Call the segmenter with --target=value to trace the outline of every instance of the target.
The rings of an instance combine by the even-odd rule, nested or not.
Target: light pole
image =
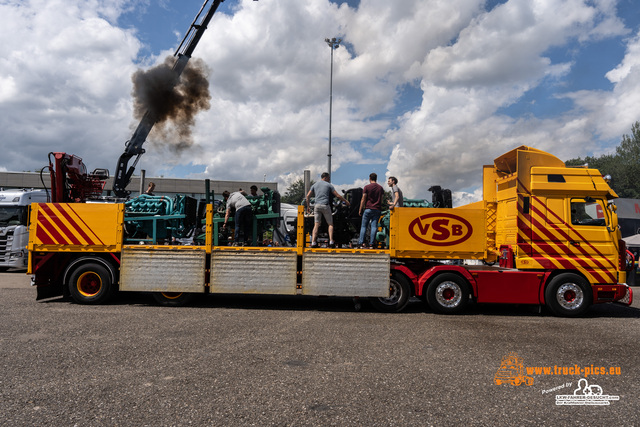
[[[333,51],[338,48],[342,40],[341,38],[336,38],[334,37],[330,39],[325,37],[325,41],[331,49],[331,61],[330,84],[330,100],[329,129],[328,152],[328,169],[329,177],[331,180],[331,134],[332,112],[332,90],[333,68]]]

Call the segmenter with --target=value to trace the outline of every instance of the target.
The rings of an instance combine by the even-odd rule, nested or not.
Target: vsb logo
[[[432,213],[423,215],[413,220],[409,225],[409,234],[416,240],[422,243],[435,246],[450,246],[459,244],[465,241],[471,237],[473,229],[470,223],[465,219],[456,215],[444,213]]]

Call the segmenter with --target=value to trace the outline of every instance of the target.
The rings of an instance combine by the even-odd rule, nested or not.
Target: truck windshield
[[[27,225],[27,206],[5,206],[0,208],[0,226],[3,227],[14,225]]]
[[[571,220],[572,224],[577,225],[606,226],[606,222],[602,200],[596,200],[589,198],[584,199],[571,199]]]

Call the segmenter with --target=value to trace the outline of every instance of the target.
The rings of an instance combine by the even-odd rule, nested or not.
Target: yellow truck
[[[495,159],[494,164],[483,167],[483,201],[454,208],[397,208],[391,211],[385,247],[375,249],[311,248],[302,207],[298,210],[296,247],[235,247],[218,245],[218,226],[212,204],[207,205],[201,244],[154,244],[125,241],[127,218],[125,204],[43,203],[31,206],[28,274],[38,288],[38,299],[68,294],[78,303],[104,303],[114,291],[150,292],[163,305],[183,304],[191,294],[213,294],[220,293],[367,297],[378,310],[401,311],[412,296],[423,298],[432,310],[442,313],[459,313],[471,302],[544,305],[558,316],[579,316],[595,303],[616,302],[631,305],[633,291],[625,284],[627,271],[633,264],[620,233],[613,201],[617,196],[596,169],[568,168],[556,156],[523,145]]]

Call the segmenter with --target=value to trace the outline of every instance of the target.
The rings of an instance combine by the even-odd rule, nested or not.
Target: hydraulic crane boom
[[[118,197],[126,197],[131,193],[125,189],[130,181],[136,166],[141,156],[145,151],[142,146],[157,120],[151,111],[147,110],[129,141],[127,141],[124,152],[119,158],[114,178],[113,189],[114,194]],[[173,83],[173,87],[177,84],[181,75],[185,68],[192,54],[218,7],[225,0],[215,0],[212,2],[205,0],[201,8],[174,54],[177,59],[172,68],[174,74]],[[129,160],[136,155],[134,163],[128,168]],[[210,2],[207,12],[203,16],[203,12]]]

